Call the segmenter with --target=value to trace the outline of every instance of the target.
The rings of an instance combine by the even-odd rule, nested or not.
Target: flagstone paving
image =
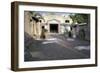
[[[25,42],[25,52],[24,57],[25,61],[40,61],[44,60],[42,61],[47,60],[56,60],[71,59],[83,59],[90,58],[90,48],[89,44],[90,45],[89,41],[77,39],[69,38],[64,37],[63,35],[55,34],[53,35],[52,35],[48,38],[44,40],[37,40],[31,39],[29,40],[30,42],[28,43],[29,42]],[[26,45],[27,44],[27,47]]]

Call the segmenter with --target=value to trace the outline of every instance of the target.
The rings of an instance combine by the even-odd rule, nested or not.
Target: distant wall
[[[30,20],[30,16],[29,12],[25,11],[24,14],[24,31],[30,35],[31,35],[31,29],[30,29],[32,25],[31,24]]]

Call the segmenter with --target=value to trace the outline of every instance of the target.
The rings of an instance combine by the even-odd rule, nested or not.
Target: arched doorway
[[[48,20],[47,24],[48,22],[48,32],[51,33],[60,33],[60,21],[55,19],[51,19],[53,20]]]
[[[58,33],[59,31],[58,32],[59,27],[58,29],[58,24],[52,23],[53,24],[49,24],[49,28],[51,33]]]

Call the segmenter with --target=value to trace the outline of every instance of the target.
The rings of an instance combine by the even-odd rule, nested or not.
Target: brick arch
[[[61,23],[60,20],[54,19],[50,19],[52,20],[48,20],[47,23],[52,22],[50,21],[55,21],[59,23]]]

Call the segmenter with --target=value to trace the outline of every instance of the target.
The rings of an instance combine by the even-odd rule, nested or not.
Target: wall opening
[[[58,24],[50,24],[50,32],[53,33],[58,33]]]

